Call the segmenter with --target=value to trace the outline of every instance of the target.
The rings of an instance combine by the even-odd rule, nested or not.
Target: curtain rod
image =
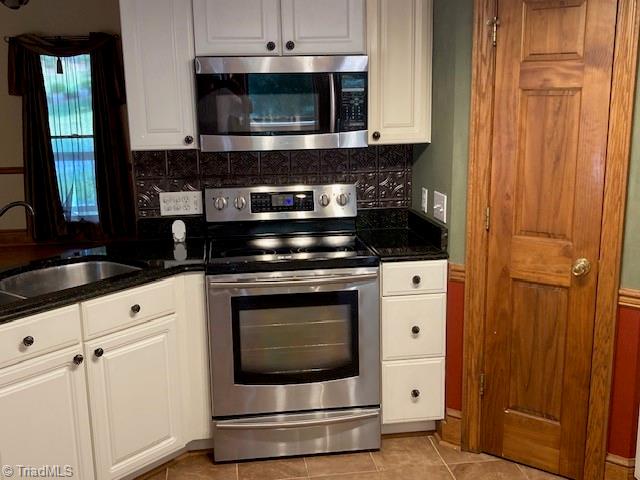
[[[48,40],[66,39],[75,40],[88,40],[90,35],[46,35],[41,37]],[[14,37],[11,36],[4,36],[4,41],[9,44],[10,39]],[[117,34],[113,35],[117,38],[121,37]]]

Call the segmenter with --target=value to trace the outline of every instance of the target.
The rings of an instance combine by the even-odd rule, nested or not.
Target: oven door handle
[[[321,426],[354,421],[378,417],[380,413],[377,411],[351,415],[347,416],[331,417],[320,419],[316,419],[295,421],[273,422],[267,422],[223,423],[217,423],[216,428],[223,430],[240,430],[263,429],[282,429]]]
[[[276,287],[316,286],[326,284],[349,284],[358,283],[363,281],[377,279],[377,273],[356,275],[340,276],[312,277],[314,278],[296,280],[292,279],[270,280],[264,281],[228,282],[209,282],[209,288],[253,288]]]

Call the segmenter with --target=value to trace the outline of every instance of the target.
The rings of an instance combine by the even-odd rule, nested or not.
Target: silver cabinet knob
[[[342,193],[343,194],[339,194],[337,198],[337,202],[340,206],[344,207],[345,206],[349,203],[349,198],[346,194]]]
[[[237,210],[243,210],[246,206],[247,202],[245,198],[243,197],[236,197],[234,201],[234,205]]]
[[[330,203],[331,199],[330,198],[327,194],[322,194],[320,197],[319,201],[321,206],[323,207],[327,207]]]
[[[214,200],[214,205],[216,209],[220,211],[225,209],[227,206],[227,202],[226,198],[222,197],[219,197]]]

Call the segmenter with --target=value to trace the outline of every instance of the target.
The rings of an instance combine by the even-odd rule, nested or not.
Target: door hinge
[[[485,213],[485,230],[488,231],[489,231],[490,227],[490,219],[491,212],[490,207],[487,207]]]
[[[495,47],[497,44],[497,34],[498,28],[500,25],[500,21],[498,17],[494,15],[494,17],[487,21],[487,26],[491,27],[491,31],[490,32],[492,41],[492,45]]]
[[[484,396],[485,388],[485,374],[483,373],[481,374],[480,375],[480,397],[482,397]]]

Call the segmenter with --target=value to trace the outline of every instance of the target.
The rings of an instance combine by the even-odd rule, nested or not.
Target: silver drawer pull
[[[273,429],[294,428],[320,426],[348,422],[370,418],[379,417],[378,411],[339,417],[296,421],[253,423],[232,423],[228,424],[220,423],[215,426],[219,429],[230,430],[263,429]]]

